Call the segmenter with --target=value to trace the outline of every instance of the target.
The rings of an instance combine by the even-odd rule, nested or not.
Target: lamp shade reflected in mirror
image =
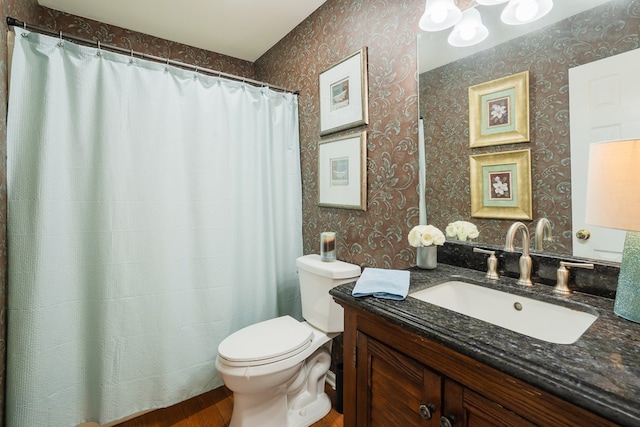
[[[614,308],[615,314],[626,319],[640,323],[640,177],[638,170],[640,163],[640,138],[591,144],[589,158],[586,222],[605,227],[627,230]]]

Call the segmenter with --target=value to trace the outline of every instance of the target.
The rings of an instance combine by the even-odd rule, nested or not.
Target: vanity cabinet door
[[[416,361],[363,333],[358,333],[357,396],[357,426],[381,427],[398,426],[402,427],[417,426],[440,426],[442,387],[442,378]]]
[[[443,415],[448,421],[442,421],[440,425],[445,427],[450,425],[454,427],[534,427],[535,425],[513,412],[505,408],[501,405],[488,399],[452,380],[446,379],[444,386],[444,400]]]

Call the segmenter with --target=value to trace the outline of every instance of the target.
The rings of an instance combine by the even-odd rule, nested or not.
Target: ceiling
[[[37,0],[40,5],[112,25],[252,62],[256,60],[327,0],[132,0]]]

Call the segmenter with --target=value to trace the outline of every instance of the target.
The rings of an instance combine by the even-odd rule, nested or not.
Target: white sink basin
[[[596,315],[562,306],[512,294],[460,281],[450,281],[410,294],[411,297],[469,316],[528,336],[549,342],[560,344],[571,344],[578,340],[597,318]]]

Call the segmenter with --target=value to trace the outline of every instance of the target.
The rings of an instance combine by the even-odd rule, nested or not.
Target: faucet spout
[[[547,218],[543,217],[537,221],[536,228],[534,238],[534,246],[536,251],[541,252],[543,251],[543,242],[545,241],[549,242],[552,241],[552,227],[550,222]]]
[[[530,234],[526,225],[521,222],[515,222],[510,227],[507,233],[506,238],[505,246],[504,250],[510,252],[515,252],[514,243],[515,236],[520,229],[522,232],[522,242],[523,252],[519,262],[520,277],[517,283],[526,286],[531,286],[532,282],[530,278],[532,266],[531,258],[529,254],[530,238]]]

